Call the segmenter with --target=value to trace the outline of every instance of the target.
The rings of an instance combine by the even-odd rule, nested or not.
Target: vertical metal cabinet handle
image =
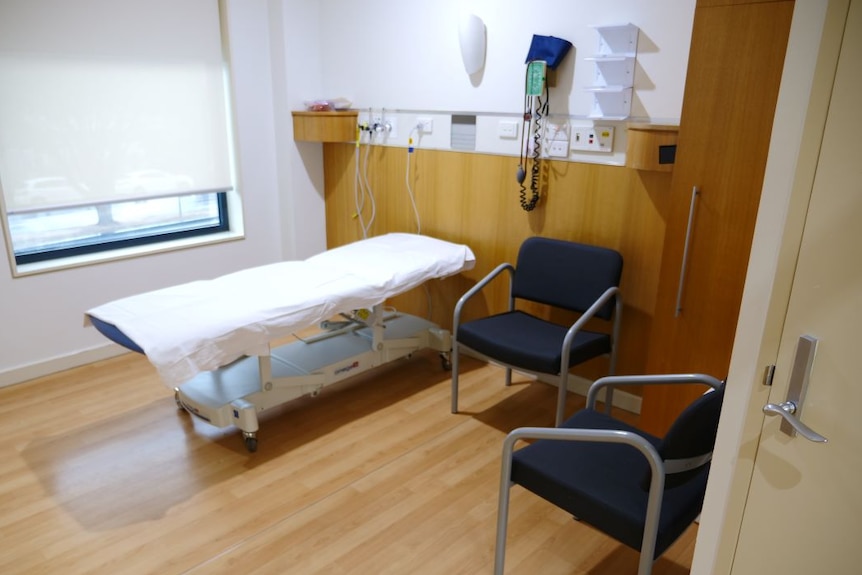
[[[827,438],[814,431],[795,416],[797,409],[797,404],[792,401],[786,401],[780,404],[767,403],[762,409],[766,415],[779,415],[786,421],[802,436],[812,442],[824,443],[828,442]]]
[[[783,419],[780,431],[792,437],[796,432],[812,442],[826,443],[827,439],[814,431],[802,422],[797,416],[802,406],[812,370],[818,342],[817,338],[809,335],[804,335],[799,338],[789,381],[787,399],[781,404],[768,403],[762,409],[766,415],[780,415]]]
[[[692,191],[689,214],[686,232],[682,262],[678,286],[678,291],[675,312],[675,317],[679,316],[682,310],[682,300],[684,289],[684,283],[688,261],[690,240],[692,231],[695,210],[696,200],[699,193],[697,186],[693,186]]]

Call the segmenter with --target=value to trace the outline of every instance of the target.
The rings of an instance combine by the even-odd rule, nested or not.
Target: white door
[[[862,0],[851,1],[836,77],[777,361],[770,403],[784,402],[799,336],[812,335],[818,342],[800,420],[827,438],[829,443],[813,443],[800,436],[792,437],[780,432],[780,416],[765,418],[733,565],[734,575],[770,573],[785,575],[807,574],[838,575],[862,574],[862,373],[858,368],[862,363],[862,146],[862,10]]]

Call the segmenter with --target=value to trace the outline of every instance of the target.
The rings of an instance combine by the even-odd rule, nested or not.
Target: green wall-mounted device
[[[539,60],[535,60],[528,63],[526,83],[526,96],[541,96],[543,92],[546,78],[546,69],[547,65],[545,61]]]

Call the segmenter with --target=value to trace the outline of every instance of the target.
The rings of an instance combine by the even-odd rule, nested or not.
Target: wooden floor
[[[216,429],[177,410],[173,397],[144,358],[131,354],[0,390],[0,574],[257,574],[310,573],[472,574],[492,572],[501,443],[506,431],[521,425],[552,425],[555,389],[516,377],[510,389],[502,385],[502,370],[466,359],[462,381],[461,414],[450,414],[449,376],[434,353],[422,353],[326,389],[318,398],[302,398],[262,416],[258,452],[248,454],[236,429]],[[506,573],[620,575],[636,572],[637,553],[610,540],[517,486],[512,493]],[[691,528],[656,564],[655,575],[688,574],[696,527]],[[583,402],[572,395],[570,413]]]

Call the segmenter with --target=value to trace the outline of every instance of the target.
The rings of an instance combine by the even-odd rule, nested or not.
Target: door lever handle
[[[828,442],[827,438],[814,431],[795,416],[797,409],[797,404],[792,401],[786,401],[780,404],[768,403],[761,409],[767,415],[779,415],[787,422],[801,435],[810,441],[814,442],[823,443]]]

